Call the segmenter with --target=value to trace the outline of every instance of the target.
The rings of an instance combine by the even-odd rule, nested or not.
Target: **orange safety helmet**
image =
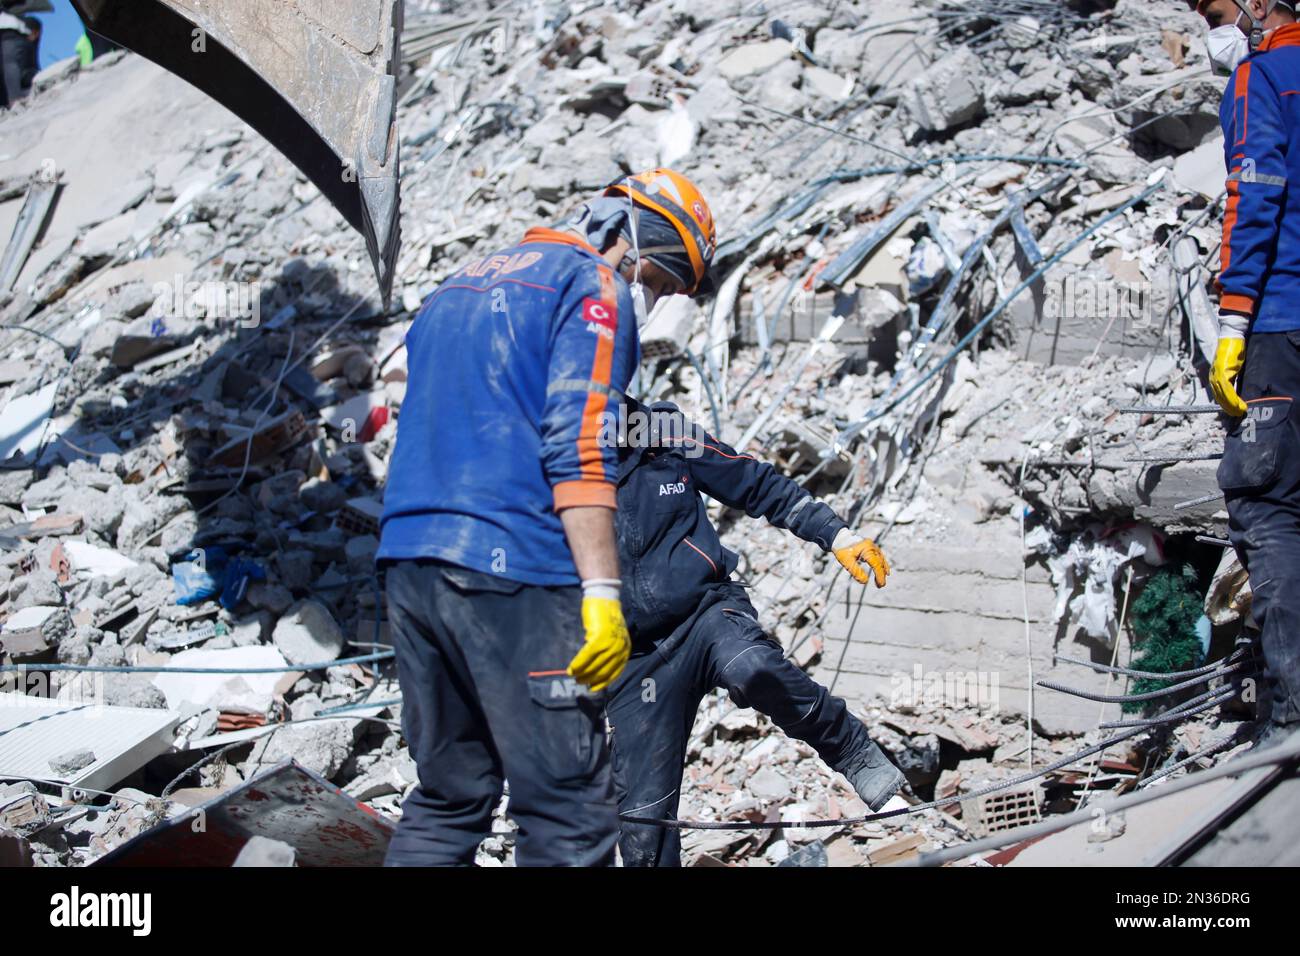
[[[656,168],[631,176],[622,178],[605,189],[604,196],[620,194],[629,197],[634,203],[656,212],[668,219],[681,237],[684,250],[690,261],[695,281],[685,292],[693,296],[701,289],[717,247],[716,230],[710,209],[702,194],[692,182],[684,176],[667,168]]]

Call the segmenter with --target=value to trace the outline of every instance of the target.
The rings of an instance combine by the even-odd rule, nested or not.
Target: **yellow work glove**
[[[1209,380],[1214,397],[1225,413],[1231,416],[1240,417],[1246,413],[1247,407],[1238,394],[1234,382],[1244,365],[1245,337],[1251,320],[1248,316],[1232,312],[1220,311],[1219,316],[1219,337]]]
[[[618,596],[618,584],[605,582],[594,586],[585,581],[582,607],[582,619],[586,635],[585,644],[568,666],[567,673],[580,683],[595,691],[603,690],[620,675],[630,656],[630,638]]]
[[[1226,414],[1237,417],[1244,415],[1248,409],[1235,389],[1234,381],[1244,366],[1245,340],[1239,337],[1230,336],[1219,338],[1211,372],[1209,378],[1212,391],[1217,402]]]
[[[870,539],[856,539],[854,534],[846,527],[838,533],[833,543],[833,554],[839,562],[859,583],[866,584],[873,574],[876,588],[883,587],[890,572],[889,563],[880,548]]]

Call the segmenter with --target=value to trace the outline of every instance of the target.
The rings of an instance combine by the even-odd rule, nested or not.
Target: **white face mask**
[[[1249,40],[1235,24],[1218,26],[1207,33],[1207,45],[1213,71],[1216,75],[1227,76],[1231,75],[1241,61],[1250,53]]]
[[[1233,0],[1241,12],[1232,25],[1223,25],[1210,30],[1207,36],[1207,46],[1213,70],[1217,75],[1230,76],[1241,61],[1254,51],[1264,33],[1262,20],[1257,20],[1241,0]],[[1243,15],[1249,22],[1249,35],[1238,28]],[[1266,17],[1271,14],[1278,4],[1276,0],[1267,5]]]

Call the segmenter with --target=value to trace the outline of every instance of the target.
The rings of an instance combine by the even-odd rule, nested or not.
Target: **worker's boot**
[[[879,811],[906,783],[904,775],[889,760],[879,746],[872,742],[846,770],[842,771],[859,796],[873,812]]]

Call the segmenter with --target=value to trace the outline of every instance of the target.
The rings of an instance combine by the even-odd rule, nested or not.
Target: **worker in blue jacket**
[[[738,557],[723,546],[707,513],[704,495],[769,522],[833,554],[858,582],[884,586],[890,565],[874,542],[852,532],[830,507],[772,467],[717,440],[666,402],[647,408],[629,399],[623,427],[618,482],[618,544],[633,651],[608,707],[614,734],[614,769],[623,829],[619,844],[624,866],[680,866],[679,830],[631,821],[637,818],[676,820],[691,729],[702,697],[715,688],[725,688],[737,706],[754,708],[770,717],[788,735],[810,744],[831,768],[843,774],[872,811],[880,809],[906,781],[846,706],[786,657],[779,644],[765,633],[741,583],[732,579]]]
[[[1271,720],[1261,728],[1260,744],[1275,742],[1300,723],[1300,507],[1300,414],[1292,409],[1300,391],[1300,28],[1289,0],[1201,0],[1196,6],[1211,28],[1207,43],[1215,70],[1231,76],[1220,108],[1227,172],[1227,196],[1220,257],[1220,336],[1210,377],[1213,394],[1231,421],[1217,478],[1226,498],[1231,540],[1248,572],[1266,668],[1265,704]]]
[[[618,830],[603,719],[604,690],[620,673],[629,655],[614,525],[618,450],[601,436],[603,421],[620,400],[638,364],[637,322],[657,296],[701,291],[717,241],[711,216],[695,186],[675,172],[659,169],[618,181],[558,228],[532,228],[517,245],[468,264],[442,283],[424,304],[406,337],[409,377],[386,487],[378,562],[385,571],[387,606],[403,699],[403,727],[419,776],[387,855],[389,865],[470,864],[509,780],[509,812],[519,826],[515,857],[521,865],[602,865],[612,863]]]

